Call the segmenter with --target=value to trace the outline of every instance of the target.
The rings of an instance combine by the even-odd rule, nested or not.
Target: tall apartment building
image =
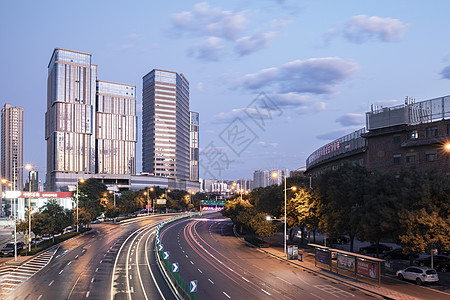
[[[199,181],[199,113],[190,111],[190,116],[190,181]]]
[[[189,83],[183,74],[179,74],[175,72],[154,69],[143,77],[143,88],[142,155],[143,162],[142,171],[150,173],[156,176],[166,177],[189,181],[190,175],[190,138],[189,91]]]
[[[263,188],[268,186],[269,176],[269,171],[265,170],[255,170],[253,176],[254,176],[253,183],[253,188],[263,187]]]
[[[47,142],[47,167],[46,190],[56,190],[60,187],[75,183],[78,177],[84,174],[94,174],[99,171],[105,174],[130,174],[134,173],[135,146],[129,146],[136,141],[135,86],[97,81],[97,65],[91,63],[91,54],[70,50],[55,48],[48,66],[47,99],[46,126],[45,138]],[[125,94],[132,89],[133,93]]]
[[[127,174],[131,175],[136,173],[136,164],[135,159],[137,136],[136,129],[137,125],[136,108],[136,86],[97,80],[96,123],[96,158],[95,156],[96,166],[95,173],[102,174]]]
[[[17,167],[23,166],[23,107],[13,107],[7,102],[1,110],[1,176],[12,183],[15,183],[15,187],[11,187],[16,190],[23,190],[23,170]]]

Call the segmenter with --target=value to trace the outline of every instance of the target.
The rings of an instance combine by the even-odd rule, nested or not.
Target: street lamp
[[[79,180],[77,180],[76,193],[76,206],[77,227],[77,232],[79,232],[79,188],[78,190],[79,183],[83,183],[86,181],[83,178]]]
[[[289,188],[287,188],[287,177],[285,173],[284,180],[284,230],[283,234],[284,244],[284,254],[286,258],[287,256],[287,243],[286,239],[287,229],[287,190],[291,190],[296,191],[297,187],[293,186]],[[272,175],[273,178],[275,178],[279,176],[280,175],[276,172],[273,172]]]

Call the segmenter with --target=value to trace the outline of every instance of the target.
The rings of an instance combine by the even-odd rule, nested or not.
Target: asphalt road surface
[[[161,274],[155,262],[154,241],[154,233],[157,225],[160,221],[173,216],[159,215],[152,217],[147,217],[122,224],[114,225],[105,224],[99,225],[92,231],[62,243],[60,247],[48,252],[47,257],[37,258],[15,271],[13,275],[16,280],[16,286],[12,285],[13,291],[9,293],[6,299],[55,300],[66,299],[174,299],[173,295]],[[36,272],[29,279],[31,272]]]
[[[192,218],[168,225],[160,234],[165,251],[170,251],[169,259],[171,263],[178,262],[180,276],[187,282],[197,280],[198,288],[196,293],[199,299],[326,299],[342,298],[363,299],[375,299],[372,295],[338,282],[325,278],[291,265],[252,248],[244,246],[232,233],[232,224],[229,220],[217,216],[213,218]]]

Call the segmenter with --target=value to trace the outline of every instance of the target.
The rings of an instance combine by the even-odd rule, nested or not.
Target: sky
[[[406,95],[420,101],[450,94],[450,37],[448,30],[449,1],[350,1],[239,0],[217,1],[28,1],[3,1],[0,5],[0,62],[1,102],[24,107],[24,162],[36,166],[44,178],[46,159],[45,122],[47,83],[47,67],[54,48],[62,48],[91,53],[93,63],[98,65],[98,79],[137,85],[138,140],[136,151],[138,173],[142,168],[142,77],[155,68],[183,73],[190,82],[190,110],[200,112],[200,177],[222,179],[253,178],[253,170],[296,169],[305,166],[307,157],[323,145],[365,126],[365,114],[372,104],[387,106],[402,104]]]

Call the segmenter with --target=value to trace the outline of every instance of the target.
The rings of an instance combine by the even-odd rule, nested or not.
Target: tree
[[[103,209],[102,199],[106,198],[106,194],[107,189],[105,185],[93,178],[90,178],[83,183],[84,184],[79,184],[79,210],[83,212],[83,217],[86,219],[83,219],[84,224],[88,224],[96,218],[102,213]]]
[[[289,231],[289,240],[293,240],[293,230],[295,227],[299,227],[302,233],[301,238],[302,245],[304,237],[303,234],[304,230],[307,225],[309,205],[310,205],[312,196],[310,192],[305,188],[300,188],[295,194],[293,198],[287,200],[287,228]],[[282,214],[284,214],[284,206],[282,209]]]
[[[69,226],[73,225],[73,221],[72,212],[64,209],[63,207],[58,204],[56,200],[49,200],[44,207],[42,214],[47,215],[49,220],[52,220],[47,228],[50,231],[47,233],[54,235],[54,234],[63,233],[64,229]]]
[[[354,238],[360,229],[359,225],[361,218],[361,208],[365,191],[365,187],[364,182],[369,174],[368,170],[362,167],[349,164],[346,164],[334,170],[328,170],[318,178],[317,184],[318,188],[318,195],[321,201],[320,218],[320,227],[323,228],[330,237],[336,237],[344,234],[348,234],[350,239],[350,251],[353,251],[353,246]]]
[[[266,217],[267,216],[265,213],[259,212],[251,218],[250,223],[251,228],[252,228],[257,235],[258,235],[263,241],[265,237],[273,235],[276,231],[277,230],[277,226],[272,222],[267,220]]]
[[[282,190],[283,188],[276,185],[272,185],[264,188],[258,188],[252,191],[250,196],[254,202],[254,204],[257,210],[271,216],[280,217],[280,213],[282,206],[284,209],[284,194]]]

